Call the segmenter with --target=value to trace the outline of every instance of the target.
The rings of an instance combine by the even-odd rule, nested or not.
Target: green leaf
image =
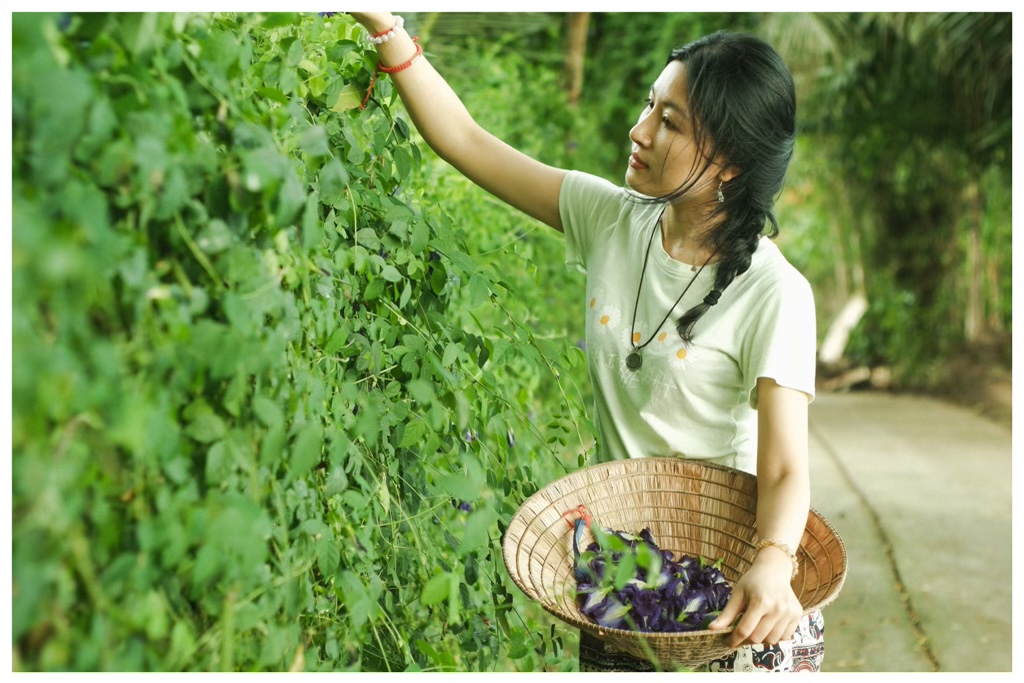
[[[348,483],[348,479],[343,469],[339,466],[334,465],[329,468],[327,480],[325,484],[325,496],[330,497],[346,490]]]
[[[187,621],[176,621],[171,630],[169,657],[170,661],[182,661],[187,657],[192,656],[195,649],[195,637]]]
[[[458,551],[460,555],[465,555],[486,545],[489,538],[489,532],[497,520],[497,513],[491,507],[485,507],[474,511],[467,517]]]
[[[322,203],[329,206],[337,206],[345,202],[346,185],[349,181],[348,174],[339,160],[331,157],[320,170],[318,181],[319,198]]]
[[[165,637],[169,626],[166,605],[159,592],[151,589],[146,595],[139,607],[145,626],[147,636],[152,639],[161,639]]]
[[[409,249],[412,253],[417,254],[422,253],[429,242],[430,232],[428,225],[424,222],[420,221],[413,226],[409,245]]]
[[[432,384],[423,380],[412,380],[406,384],[406,388],[410,396],[418,402],[425,405],[429,404],[435,400],[435,392]],[[419,354],[411,351],[408,355],[417,355]]]
[[[377,491],[377,499],[386,515],[390,514],[390,491],[388,487],[388,482],[386,473],[382,473]]]
[[[208,254],[216,254],[221,252],[230,246],[234,238],[234,236],[224,221],[218,218],[211,220],[203,231],[197,236],[196,241],[197,246],[204,252]]]
[[[402,280],[403,276],[399,270],[388,263],[382,270],[381,274],[384,279],[390,282],[397,282]]]
[[[232,464],[230,454],[224,441],[218,441],[209,448],[206,454],[205,468],[204,474],[207,480],[213,483],[218,484],[225,481],[228,477],[231,471]]]
[[[425,585],[421,596],[421,600],[425,606],[430,606],[438,604],[448,598],[450,589],[451,581],[448,573],[436,575],[430,578]]]
[[[209,529],[204,532],[210,545],[205,546],[215,548],[221,556],[225,569],[239,576],[255,575],[261,562],[265,559],[268,553],[268,548],[265,538],[271,534],[271,524],[265,510],[253,501],[239,494],[228,494],[223,506],[213,517]]]
[[[385,284],[383,280],[374,280],[369,283],[364,291],[363,297],[366,302],[373,301],[380,297],[384,289]]]
[[[448,624],[457,624],[461,621],[460,598],[459,588],[460,584],[459,575],[455,572],[451,572],[449,575],[450,584],[448,600]]]
[[[323,245],[324,225],[320,218],[319,206],[320,200],[318,194],[312,193],[306,199],[306,203],[302,219],[302,242],[303,248],[307,253]]]
[[[244,170],[242,179],[245,188],[251,192],[259,192],[268,188],[276,187],[286,168],[282,155],[276,148],[268,146],[259,148],[244,154]]]
[[[265,98],[281,104],[288,104],[288,98],[277,88],[266,86],[262,86],[257,89],[257,93]]]
[[[299,65],[303,58],[304,52],[302,41],[296,38],[291,40],[291,42],[287,49],[285,60],[285,63],[289,66],[294,67]]]
[[[478,275],[474,275],[470,277],[468,285],[469,306],[474,307],[479,306],[487,299],[489,291],[488,283],[486,279]]]
[[[340,113],[361,106],[365,94],[355,83],[350,83],[342,88],[338,93],[338,97],[329,107],[331,111]]]
[[[447,345],[443,354],[441,363],[443,367],[450,367],[458,357],[460,349],[457,344],[451,343]]]
[[[300,13],[290,12],[272,12],[265,15],[262,24],[263,28],[271,28],[288,27],[293,25],[300,21],[301,17]]]
[[[284,417],[283,413],[277,404],[264,396],[257,394],[252,403],[254,412],[261,422],[268,427],[282,427],[284,423]]]
[[[445,492],[454,498],[465,501],[472,501],[477,499],[482,491],[466,476],[461,474],[451,474],[444,477],[438,481],[438,486]]]
[[[304,426],[300,432],[293,446],[291,460],[289,464],[289,478],[293,479],[306,473],[321,461],[321,453],[323,442],[323,427],[319,424],[312,423]]]
[[[348,339],[349,329],[347,326],[341,326],[334,331],[324,348],[325,355],[334,355],[345,346]]]
[[[307,201],[307,196],[303,185],[293,171],[288,171],[278,193],[278,209],[275,219],[278,226],[287,226],[294,220]],[[307,250],[313,245],[317,245],[319,241],[319,235],[310,235],[304,230],[303,239],[305,247],[308,241]],[[318,222],[313,225],[319,227]]]
[[[344,570],[338,576],[337,581],[342,593],[342,603],[348,613],[349,619],[354,630],[358,631],[376,614],[377,606],[372,584],[368,587],[363,581],[360,576],[349,570]]]
[[[189,425],[185,432],[191,437],[197,441],[205,443],[210,443],[219,439],[225,434],[226,428],[222,419],[210,412],[201,412]]]
[[[325,536],[316,542],[315,550],[317,566],[320,572],[324,576],[331,576],[337,571],[341,558],[339,545],[334,538]]]
[[[406,423],[404,431],[399,447],[402,448],[407,448],[421,443],[428,429],[427,424],[421,420],[413,420]]]
[[[378,250],[381,245],[376,231],[372,228],[359,229],[356,235],[356,241],[367,249],[374,251]]]
[[[621,590],[636,574],[636,565],[635,556],[631,553],[624,553],[615,569],[614,575],[611,579],[616,590]]]
[[[321,125],[317,124],[312,126],[303,132],[300,138],[300,149],[307,154],[314,157],[328,156],[330,152],[327,133],[325,128]]]

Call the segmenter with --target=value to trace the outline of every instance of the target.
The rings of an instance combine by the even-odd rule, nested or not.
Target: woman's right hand
[[[351,12],[350,14],[354,19],[371,33],[378,33],[386,30],[395,24],[395,19],[393,14],[389,12]]]

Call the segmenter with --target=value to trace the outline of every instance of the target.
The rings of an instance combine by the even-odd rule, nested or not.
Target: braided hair
[[[717,159],[725,160],[722,167],[736,167],[740,172],[720,187],[720,200],[710,217],[721,222],[707,237],[709,249],[720,257],[713,288],[702,302],[686,311],[677,322],[677,330],[685,342],[692,340],[694,325],[719,299],[735,278],[748,270],[761,234],[774,238],[778,233],[778,223],[773,211],[774,201],[781,192],[787,168],[793,154],[796,130],[796,98],[792,76],[778,53],[765,42],[751,35],[719,31],[672,50],[668,62],[679,61],[687,68],[687,98],[698,148],[704,156],[704,166],[697,177]],[[695,178],[658,202],[669,202],[681,196],[695,183]]]

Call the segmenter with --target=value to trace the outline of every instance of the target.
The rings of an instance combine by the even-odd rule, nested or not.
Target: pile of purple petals
[[[719,568],[720,564],[685,555],[677,563],[672,552],[658,548],[649,529],[644,529],[638,536],[619,531],[604,530],[606,535],[619,537],[625,544],[626,550],[614,551],[603,547],[596,541],[590,544],[582,554],[579,550],[579,539],[584,528],[583,519],[575,523],[574,544],[575,563],[574,574],[577,581],[577,603],[582,613],[603,627],[650,632],[682,632],[704,630],[726,605],[732,590]],[[616,569],[628,551],[635,560],[641,553],[647,557],[635,565],[635,574],[623,582]],[[640,550],[640,545],[646,545],[651,552]]]

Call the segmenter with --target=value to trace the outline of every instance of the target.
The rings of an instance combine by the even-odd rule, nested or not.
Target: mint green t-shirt
[[[690,345],[684,344],[674,326],[681,315],[707,295],[714,285],[715,265],[705,267],[663,325],[655,329],[694,276],[691,267],[670,257],[657,237],[650,241],[663,205],[635,202],[624,189],[595,176],[573,171],[564,179],[559,202],[566,243],[566,266],[586,272],[586,351],[595,398],[594,421],[603,458],[673,456],[707,460],[755,474],[757,446],[756,379],[766,376],[813,399],[816,356],[815,309],[810,285],[769,239],[761,238],[748,270],[734,279],[719,300],[696,324]],[[638,286],[649,243],[650,253],[633,325],[641,345],[653,338],[643,349],[641,369],[632,372],[626,365]]]

